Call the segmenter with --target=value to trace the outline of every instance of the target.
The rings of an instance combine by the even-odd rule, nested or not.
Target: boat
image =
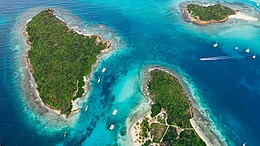
[[[64,137],[66,137],[66,133],[67,134],[65,130]]]
[[[259,8],[260,5],[258,1],[256,4],[256,6],[258,6]]]
[[[88,106],[85,107],[85,112],[89,111],[88,110]]]
[[[112,114],[115,115],[117,114],[117,110],[115,108]]]
[[[254,55],[253,54],[252,59],[255,59],[256,57],[256,55]]]
[[[245,143],[241,146],[246,146],[246,143]]]
[[[100,82],[100,77],[98,80],[98,85]]]
[[[248,48],[244,51],[247,53],[251,52],[250,51],[250,49]]]
[[[103,68],[102,71],[103,74],[106,70],[106,68]]]
[[[238,50],[238,47],[235,47],[235,50]]]
[[[217,41],[214,45],[213,43],[213,47],[215,47],[215,49],[218,45]]]
[[[113,124],[108,128],[111,130],[115,129],[114,128],[114,125]]]

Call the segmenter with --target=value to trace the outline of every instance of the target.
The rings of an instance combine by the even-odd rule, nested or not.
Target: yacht
[[[98,80],[98,85],[100,82],[100,77]]]
[[[255,59],[256,57],[256,55],[254,55],[253,54],[252,59]]]
[[[106,68],[103,68],[102,71],[103,74],[106,70]]]
[[[115,129],[114,128],[114,125],[113,124],[108,128],[111,130]]]
[[[217,41],[216,43],[212,46],[216,48],[218,45]]]
[[[251,52],[250,51],[250,49],[248,48],[244,51],[247,53]]]
[[[117,114],[117,110],[115,108],[112,114],[115,115]]]

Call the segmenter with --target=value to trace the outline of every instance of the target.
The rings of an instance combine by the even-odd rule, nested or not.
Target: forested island
[[[140,145],[147,146],[151,144],[154,145],[168,145],[166,146],[174,145],[179,146],[188,145],[205,146],[206,144],[200,137],[196,132],[192,126],[190,120],[193,116],[192,109],[185,91],[180,83],[176,77],[167,71],[158,68],[156,69],[149,69],[148,74],[149,78],[147,79],[146,84],[144,91],[152,100],[151,111],[145,115],[135,123],[132,129],[131,136],[132,134],[132,139],[135,145]]]
[[[44,104],[53,109],[60,111],[61,114],[69,115],[71,113],[72,105],[71,101],[83,96],[85,90],[82,88],[85,84],[83,77],[90,74],[92,65],[95,64],[98,55],[104,50],[109,48],[111,44],[106,41],[102,41],[99,36],[88,36],[80,34],[66,26],[66,23],[62,20],[56,17],[53,9],[48,9],[42,11],[35,16],[27,23],[25,35],[26,35],[29,46],[27,61],[35,81],[39,95]]]
[[[217,4],[209,5],[205,6],[197,4],[189,4],[185,6],[184,11],[185,15],[191,22],[202,25],[206,25],[212,23],[218,23],[225,22],[227,19],[228,21],[229,16],[237,14],[236,13],[236,11],[232,9],[227,6],[221,4]]]

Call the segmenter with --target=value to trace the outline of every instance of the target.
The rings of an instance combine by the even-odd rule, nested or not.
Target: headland
[[[212,132],[209,121],[201,114],[194,104],[193,100],[189,96],[189,92],[185,88],[183,84],[178,75],[167,69],[160,67],[148,67],[145,72],[145,81],[143,86],[143,90],[144,94],[152,100],[151,111],[149,111],[144,115],[132,124],[131,128],[129,129],[129,133],[132,141],[134,145],[151,145],[149,144],[158,145],[163,144],[168,145],[177,144],[192,145],[190,144],[201,145],[223,145],[222,141]]]

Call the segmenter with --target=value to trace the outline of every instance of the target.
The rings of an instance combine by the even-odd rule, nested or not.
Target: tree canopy
[[[77,33],[66,26],[66,24],[55,16],[52,9],[48,9],[42,11],[34,17],[32,19],[27,25],[28,39],[31,44],[31,48],[28,53],[28,55],[32,69],[34,78],[37,85],[37,89],[43,102],[47,105],[56,110],[60,110],[60,112],[69,115],[72,107],[71,100],[82,96],[84,92],[82,86],[84,85],[83,76],[88,75],[91,71],[91,67],[96,61],[96,57],[101,51],[107,47],[106,43],[96,43],[97,36],[88,37]]]

